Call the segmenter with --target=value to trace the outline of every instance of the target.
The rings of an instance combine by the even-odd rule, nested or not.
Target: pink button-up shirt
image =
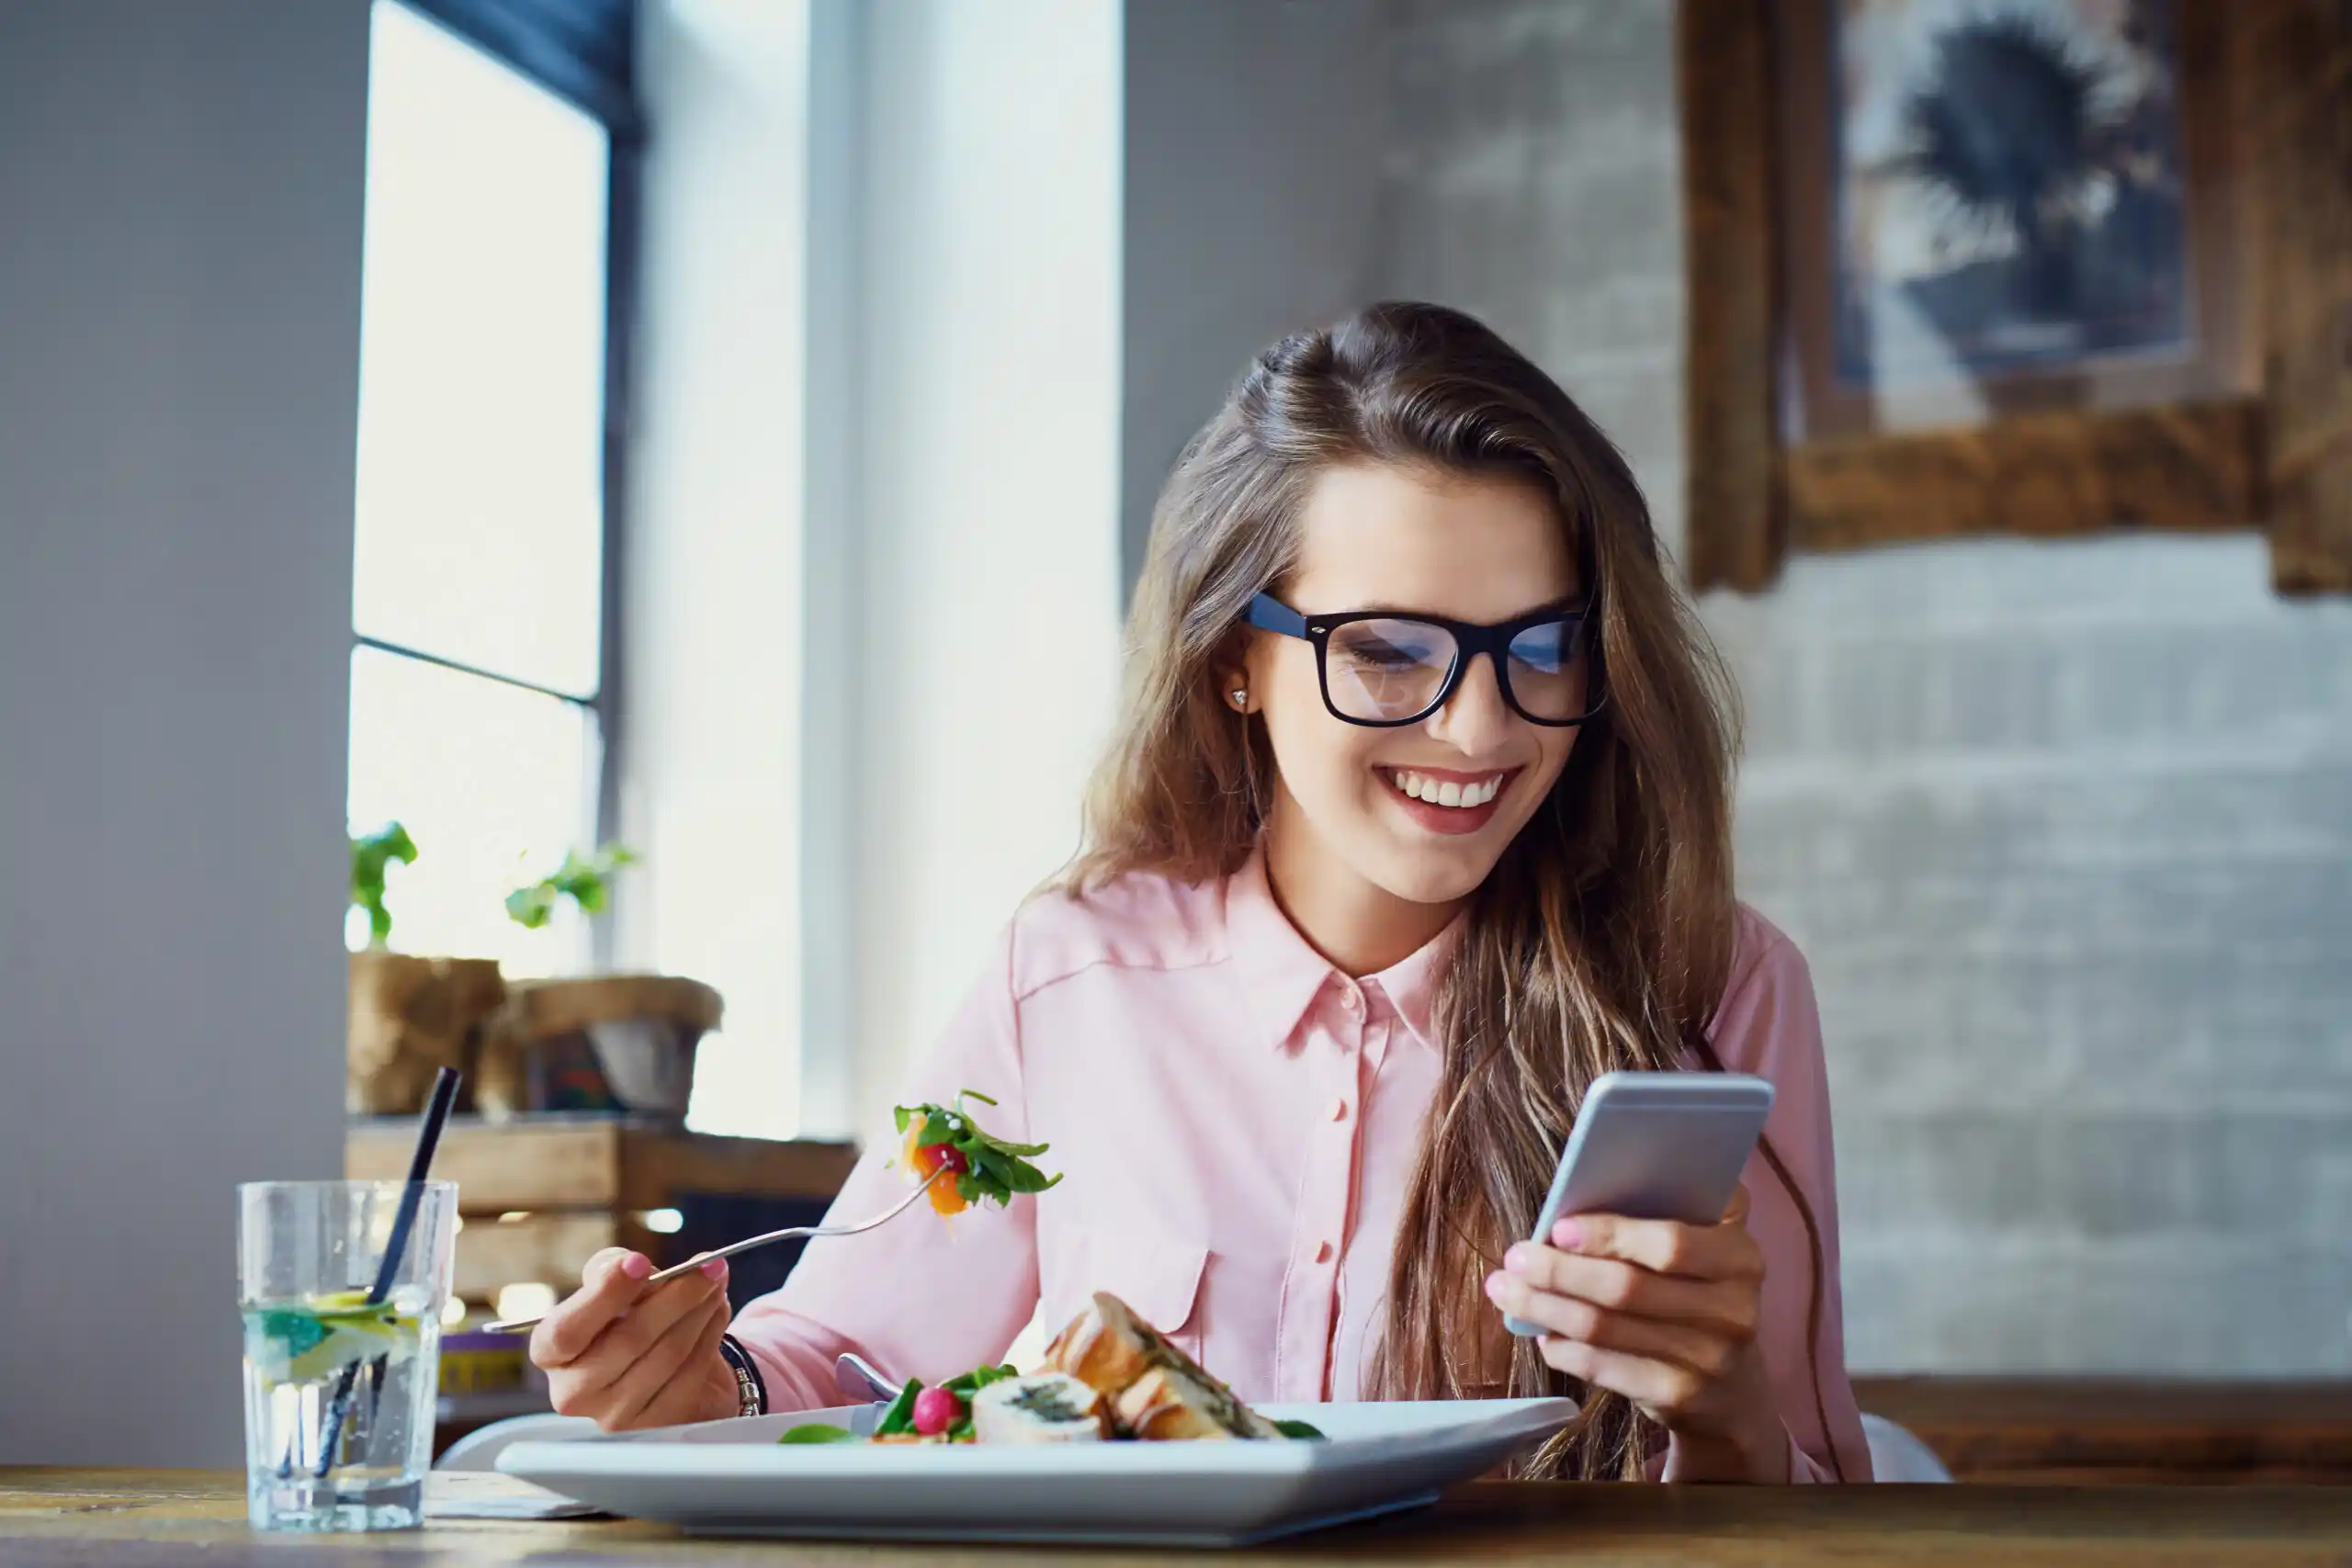
[[[1193,886],[1138,874],[1087,897],[1033,899],[1012,920],[987,971],[908,1090],[907,1100],[947,1102],[968,1088],[1000,1101],[980,1119],[997,1136],[1052,1145],[1042,1164],[1066,1179],[1048,1193],[944,1220],[923,1206],[874,1233],[814,1242],[783,1289],[745,1307],[732,1330],[761,1363],[773,1409],[836,1404],[833,1360],[856,1350],[893,1376],[939,1381],[998,1358],[1038,1310],[1057,1327],[1099,1290],[1114,1291],[1251,1401],[1355,1400],[1384,1319],[1394,1234],[1442,1063],[1430,1010],[1445,938],[1376,975],[1351,981],[1312,950],[1272,899],[1261,855],[1226,881]],[[1747,1170],[1751,1231],[1767,1258],[1760,1341],[1800,1479],[1868,1478],[1868,1454],[1843,1363],[1829,1116],[1817,1015],[1804,962],[1784,936],[1744,908],[1733,976],[1712,1035],[1725,1067],[1770,1077],[1778,1091],[1767,1133],[1810,1203],[1821,1231],[1823,1298],[1818,1337],[1807,1341],[1814,1260],[1794,1203],[1758,1157]],[[904,1195],[888,1140],[868,1149],[834,1205],[837,1218],[871,1215]]]

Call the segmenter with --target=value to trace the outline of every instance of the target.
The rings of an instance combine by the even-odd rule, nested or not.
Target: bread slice
[[[1082,1382],[1102,1394],[1121,1434],[1148,1440],[1280,1438],[1283,1434],[1111,1292],[1096,1292],[1090,1306],[1064,1329],[1046,1350],[1046,1365]]]
[[[1155,1366],[1120,1393],[1114,1405],[1114,1416],[1121,1429],[1142,1440],[1225,1440],[1278,1437],[1282,1435],[1222,1386],[1203,1373],[1171,1366]]]
[[[1096,1292],[1089,1307],[1073,1319],[1048,1346],[1042,1365],[1080,1379],[1111,1401],[1154,1365],[1158,1347],[1173,1350],[1162,1336],[1114,1294]]]
[[[1095,1388],[1064,1372],[1044,1372],[989,1384],[973,1395],[971,1409],[974,1438],[980,1443],[1039,1444],[1102,1440],[1106,1435],[1105,1404]]]

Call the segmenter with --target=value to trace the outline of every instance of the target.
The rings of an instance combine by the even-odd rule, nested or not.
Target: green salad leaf
[[[910,1379],[878,1421],[876,1429],[876,1436],[888,1436],[906,1433],[913,1431],[912,1413],[916,1397],[924,1386],[920,1379]]]
[[[1272,1423],[1285,1438],[1305,1439],[1326,1440],[1326,1435],[1311,1424],[1301,1420],[1290,1419],[1278,1419]]]
[[[960,1395],[968,1403],[970,1396],[980,1389],[996,1382],[1018,1377],[1016,1369],[1008,1364],[990,1366],[985,1365],[948,1381],[942,1386]]]
[[[786,1429],[778,1439],[780,1445],[811,1445],[842,1443],[854,1440],[854,1436],[849,1429],[826,1424],[804,1424]]]

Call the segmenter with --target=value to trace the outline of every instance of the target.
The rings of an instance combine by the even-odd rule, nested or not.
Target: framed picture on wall
[[[2287,588],[2352,588],[2352,525],[2329,486],[2352,506],[2352,457],[2341,475],[2301,475],[2279,464],[2280,428],[2329,432],[2352,421],[2352,356],[2328,363],[2310,334],[2352,345],[2352,194],[2323,149],[2352,138],[2347,96],[2326,85],[2352,21],[2313,0],[1684,0],[1679,29],[1690,299],[1690,563],[1698,585],[1764,586],[1786,552],[1981,534],[2074,535],[2116,528],[2273,529],[2278,581]]]

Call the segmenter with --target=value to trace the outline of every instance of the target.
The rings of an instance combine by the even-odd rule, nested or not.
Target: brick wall
[[[1827,1032],[1839,1151],[1850,1362],[1867,1371],[2098,1371],[2227,1374],[2352,1372],[2352,604],[2285,604],[2269,594],[2258,540],[2130,537],[2075,544],[1984,542],[1797,560],[1768,597],[1710,596],[1702,609],[1738,673],[1749,716],[1739,826],[1742,894],[1786,928],[1812,959]],[[1410,0],[1395,7],[1390,140],[1384,166],[1375,292],[1438,298],[1481,313],[1558,376],[1634,458],[1670,540],[1680,535],[1680,266],[1669,0]]]

